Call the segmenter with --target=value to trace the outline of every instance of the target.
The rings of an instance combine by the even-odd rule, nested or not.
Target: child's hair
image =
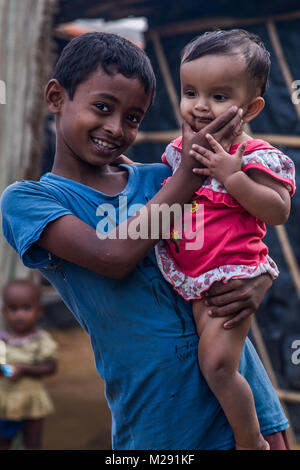
[[[241,29],[234,29],[232,30],[220,30],[207,32],[197,37],[186,45],[182,52],[181,60],[181,64],[195,60],[203,56],[212,54],[229,55],[241,54],[246,63],[246,70],[251,81],[254,81],[255,89],[259,90],[261,97],[265,92],[267,85],[270,68],[270,55],[260,38],[256,35]]]
[[[6,295],[9,288],[14,285],[21,285],[26,286],[31,289],[34,296],[37,302],[39,303],[41,299],[41,293],[39,285],[37,284],[33,281],[29,279],[12,279],[14,280],[9,281],[4,285],[2,293],[4,302],[6,299]]]
[[[57,79],[66,90],[70,99],[72,100],[77,86],[89,77],[96,69],[100,67],[109,75],[113,75],[119,73],[123,75],[127,78],[138,78],[145,89],[145,93],[149,94],[153,101],[156,85],[156,79],[149,59],[143,50],[124,38],[114,34],[99,32],[91,32],[79,36],[71,40],[63,50],[57,62],[51,78]]]

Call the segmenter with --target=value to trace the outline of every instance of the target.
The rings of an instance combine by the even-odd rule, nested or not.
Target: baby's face
[[[253,89],[251,94],[249,87],[249,79],[246,73],[246,65],[243,59],[236,55],[230,55],[224,56],[215,54],[213,55],[206,55],[190,62],[183,63],[180,70],[181,84],[181,100],[180,107],[182,116],[190,125],[197,132],[203,128],[210,122],[234,105],[246,111],[248,105],[253,97]]]
[[[31,286],[24,284],[25,285],[12,284],[6,290],[3,301],[3,311],[5,319],[12,330],[19,335],[25,334],[31,331],[35,326],[39,316],[41,307],[35,291]]]

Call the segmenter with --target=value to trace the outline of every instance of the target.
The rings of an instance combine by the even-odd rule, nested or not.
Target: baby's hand
[[[236,153],[232,155],[226,152],[223,148],[210,134],[206,134],[206,137],[213,151],[209,150],[196,144],[193,144],[190,153],[197,161],[203,164],[207,168],[197,168],[193,169],[193,172],[199,175],[209,176],[217,180],[226,187],[230,177],[235,173],[240,171],[242,166],[242,159],[246,146],[246,142],[241,143],[238,148]]]
[[[9,367],[11,367],[11,372],[8,377],[10,381],[16,381],[23,376],[23,369],[22,365],[14,365]]]

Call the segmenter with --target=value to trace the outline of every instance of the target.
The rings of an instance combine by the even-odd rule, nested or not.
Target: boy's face
[[[26,284],[11,284],[5,291],[3,302],[3,312],[6,320],[11,329],[18,334],[25,334],[31,331],[36,324],[37,321],[40,314],[41,308],[37,293],[34,288]]]
[[[246,111],[247,107],[251,100],[251,95],[249,91],[249,80],[246,73],[246,66],[244,60],[234,55],[225,56],[213,54],[215,55],[206,55],[190,62],[183,63],[180,70],[181,84],[181,101],[180,106],[183,119],[188,122],[194,131],[198,131],[205,127],[206,125],[232,106],[235,105]]]
[[[69,156],[69,164],[75,159],[79,162],[99,167],[111,163],[127,149],[135,140],[139,126],[150,104],[150,96],[146,94],[143,86],[138,78],[128,78],[118,73],[109,75],[99,68],[77,87],[72,101],[68,96],[66,90],[62,89],[62,103],[58,105],[57,120],[57,149],[64,158]]]

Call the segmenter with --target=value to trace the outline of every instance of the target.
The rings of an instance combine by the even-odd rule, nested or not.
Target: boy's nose
[[[106,119],[104,124],[103,127],[106,132],[117,138],[123,137],[123,130],[122,121],[120,117],[116,116],[110,116],[110,117]]]

